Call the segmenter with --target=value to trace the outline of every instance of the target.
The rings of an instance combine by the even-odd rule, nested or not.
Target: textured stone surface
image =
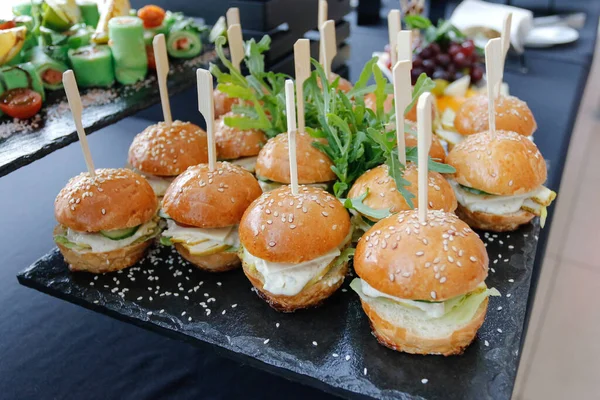
[[[280,314],[268,307],[252,290],[241,269],[223,274],[212,274],[201,272],[183,260],[169,248],[156,248],[140,264],[122,272],[96,276],[84,273],[71,274],[56,249],[17,276],[22,284],[85,307],[160,333],[196,344],[216,346],[225,355],[266,370],[345,397],[364,397],[414,399],[509,399],[514,383],[519,357],[520,344],[539,228],[536,223],[512,234],[481,234],[490,255],[490,273],[486,284],[498,289],[503,297],[491,297],[487,318],[475,341],[462,356],[446,357],[401,354],[380,346],[370,332],[368,321],[361,308],[357,295],[347,287],[352,277],[347,278],[342,289],[319,308],[290,314]]]

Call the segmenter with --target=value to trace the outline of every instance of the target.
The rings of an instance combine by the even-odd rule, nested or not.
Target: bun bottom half
[[[57,243],[57,245],[69,267],[71,272],[83,271],[97,274],[118,271],[129,267],[135,264],[142,259],[146,251],[153,241],[153,238],[149,240],[111,251],[98,253],[88,252],[83,253],[66,247],[61,244]]]
[[[247,263],[243,262],[243,270],[245,274],[255,288],[258,295],[264,300],[274,309],[281,312],[290,313],[300,309],[310,308],[318,306],[340,288],[348,271],[348,262],[345,262],[330,270],[318,281],[305,288],[299,293],[293,296],[277,295],[264,290],[262,278],[258,272]]]
[[[523,210],[514,213],[503,215],[491,214],[483,212],[474,212],[458,204],[456,215],[474,229],[498,232],[508,232],[517,230],[522,225],[529,223],[535,216],[534,214]]]
[[[462,354],[467,347],[472,343],[476,336],[478,330],[484,322],[488,304],[487,298],[481,303],[474,316],[466,325],[459,327],[450,334],[437,337],[433,337],[429,336],[425,337],[418,334],[415,329],[409,329],[397,325],[383,316],[384,311],[375,303],[370,303],[361,299],[362,306],[369,319],[373,334],[377,339],[379,343],[393,350],[412,354],[429,355],[442,355],[446,356]]]
[[[236,252],[221,252],[209,255],[201,256],[191,254],[183,245],[176,243],[175,247],[179,254],[185,259],[200,269],[209,272],[225,272],[239,267],[241,262]]]

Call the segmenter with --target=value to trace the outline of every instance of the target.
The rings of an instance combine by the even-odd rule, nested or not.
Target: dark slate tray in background
[[[0,130],[12,129],[11,135],[4,139],[0,137],[0,177],[9,173],[77,140],[77,136],[64,91],[50,92],[42,110],[32,121],[27,121],[17,124],[5,118],[0,119]],[[134,85],[126,86],[119,85],[107,90],[101,89],[82,90],[82,100],[84,104],[83,122],[87,135],[161,101],[155,75],[149,75],[147,79]],[[189,60],[170,60],[171,71],[168,80],[169,94],[174,95],[195,85],[195,69],[201,67],[207,69],[209,62],[216,62],[217,58],[213,48],[205,44],[207,50],[197,57]]]
[[[70,274],[59,252],[55,249],[17,276],[20,283],[64,300],[171,337],[213,348],[224,355],[286,377],[347,398],[452,399],[509,399],[514,385],[519,358],[519,352],[539,228],[537,223],[510,234],[481,233],[490,257],[490,273],[486,283],[502,292],[502,297],[491,297],[487,317],[475,341],[462,356],[447,357],[410,355],[395,352],[379,345],[371,334],[367,318],[362,311],[358,296],[347,287],[353,277],[348,277],[342,288],[320,308],[289,314],[277,313],[256,296],[241,270],[222,274],[208,274],[194,268],[169,248],[156,248],[138,265],[120,272],[96,276],[84,273]]]

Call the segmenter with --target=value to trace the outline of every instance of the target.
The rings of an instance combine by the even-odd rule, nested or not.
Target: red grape
[[[453,61],[456,67],[460,69],[460,68],[464,68],[469,66],[470,62],[467,58],[464,53],[460,52],[453,57]]]
[[[480,65],[476,65],[471,69],[470,74],[470,76],[473,83],[475,83],[481,80],[484,72],[482,67]]]
[[[474,53],[475,47],[474,43],[473,41],[469,39],[464,42],[463,43],[461,47],[462,47],[461,53],[462,52],[465,56],[470,56]]]
[[[433,74],[432,77],[433,79],[437,79],[450,80],[450,76],[447,71],[445,71],[441,69],[437,69]]]
[[[448,53],[451,57],[453,57],[457,54],[461,52],[462,48],[461,46],[455,43],[454,43],[449,46]]]
[[[435,63],[433,60],[429,59],[425,59],[422,63],[422,67],[425,73],[429,76],[433,73],[435,67]]]
[[[422,49],[420,53],[418,54],[424,59],[429,59],[434,55],[431,49],[432,48],[427,47],[423,49]]]
[[[437,43],[433,42],[428,46],[431,50],[433,54],[433,56],[435,56],[439,54],[441,50],[439,45]]]
[[[442,66],[446,66],[451,63],[451,59],[449,55],[444,53],[441,53],[436,56],[436,60],[437,64]]]
[[[414,56],[413,58],[412,65],[413,68],[420,67],[421,67],[423,60],[423,59],[418,56]]]
[[[424,72],[422,68],[418,67],[420,68],[413,68],[411,71],[411,80],[413,86],[417,81],[419,76]]]

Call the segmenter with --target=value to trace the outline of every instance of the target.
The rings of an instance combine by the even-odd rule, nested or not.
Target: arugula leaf
[[[408,206],[412,209],[414,208],[413,198],[416,196],[405,188],[411,185],[403,176],[405,167],[399,162],[397,155],[397,150],[389,153],[386,157],[386,161],[385,163],[388,167],[388,175],[393,178],[396,184],[396,188],[404,198]]]
[[[427,18],[423,16],[419,15],[407,15],[404,17],[404,21],[408,29],[425,29],[433,25],[431,21]]]
[[[347,246],[335,260],[332,265],[333,268],[337,267],[342,264],[349,261],[351,257],[352,258],[353,258],[355,253],[355,249]]]
[[[412,99],[411,103],[407,107],[405,110],[405,114],[409,112],[413,108],[421,94],[426,92],[430,92],[436,86],[432,79],[428,77],[425,73],[422,73],[417,80],[413,88]]]
[[[369,194],[369,188],[361,195],[355,198],[348,198],[343,201],[344,206],[348,209],[354,210],[365,216],[380,220],[389,216],[391,213],[389,209],[374,209],[367,205],[363,202]]]
[[[428,162],[428,170],[438,172],[444,174],[450,174],[456,172],[455,168],[448,164],[440,163],[435,161],[429,157]],[[408,147],[406,150],[406,156],[407,162],[409,161],[413,162],[418,165],[418,147]]]
[[[487,196],[493,195],[487,192],[483,191],[473,188],[459,184],[460,187],[464,190],[470,193],[477,195],[489,195]]]
[[[172,242],[170,237],[162,236],[161,236],[159,240],[161,245],[168,246],[173,246],[173,242]]]

